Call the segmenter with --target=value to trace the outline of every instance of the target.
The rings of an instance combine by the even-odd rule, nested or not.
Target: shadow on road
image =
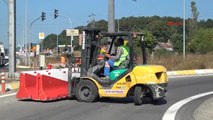
[[[128,97],[130,98],[101,98],[96,101],[96,102],[103,103],[119,104],[133,104],[134,102],[133,97]],[[46,101],[30,100],[31,99],[23,100],[17,100],[23,102],[27,102],[31,103],[29,102],[42,103],[49,103],[60,102],[69,100],[70,101],[77,101],[77,99],[75,98],[70,99],[68,98],[61,98],[63,99],[54,100]],[[168,102],[164,99],[157,100],[153,100],[150,98],[146,98],[146,96],[143,100],[143,103],[141,104],[152,104],[157,106],[166,104]]]
[[[70,100],[67,98],[60,98],[62,99],[53,100],[45,101],[35,100],[29,99],[19,100],[17,101],[24,102],[28,102],[31,103],[29,102],[40,103],[50,103],[59,102],[67,100]]]
[[[132,103],[130,104],[134,103],[134,101],[133,97],[128,97],[130,98],[102,98],[98,100],[99,102],[108,103],[125,104],[127,104]],[[146,98],[143,98],[143,103],[141,104],[148,104],[159,105],[163,105],[167,103],[167,101],[165,99],[153,100],[152,99],[147,97],[148,98],[144,97]]]

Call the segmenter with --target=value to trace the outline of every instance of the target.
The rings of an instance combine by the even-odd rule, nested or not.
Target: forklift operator
[[[124,39],[122,38],[118,38],[120,39],[117,39],[115,43],[117,43],[114,45],[118,47],[117,48],[116,55],[115,56],[111,56],[108,54],[105,56],[109,58],[110,59],[105,62],[104,73],[106,79],[108,79],[109,78],[110,68],[115,67],[115,68],[120,66],[121,64],[122,63],[129,59],[129,47],[126,45],[124,45]]]

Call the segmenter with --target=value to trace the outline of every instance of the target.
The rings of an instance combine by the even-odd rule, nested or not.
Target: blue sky
[[[45,21],[41,22],[41,20],[36,21],[32,26],[31,31],[32,35],[31,37],[28,33],[29,41],[34,42],[39,42],[38,35],[39,32],[44,32],[46,36],[51,33],[58,34],[65,29],[82,25],[86,25],[88,20],[90,19],[88,16],[93,13],[96,15],[95,18],[97,20],[103,19],[107,20],[108,14],[108,0],[22,0],[16,0],[17,4],[17,46],[23,44],[26,32],[24,31],[26,20],[25,22],[26,5],[26,1],[27,1],[27,11],[28,15],[27,20],[28,25],[34,20],[40,16],[42,11],[47,13],[47,17]],[[138,0],[135,2],[131,0],[115,0],[115,18],[119,18],[131,16],[151,16],[156,15],[160,16],[164,16],[183,17],[183,0]],[[8,9],[5,3],[6,0],[0,0],[0,41],[2,41],[7,48],[8,44],[8,39],[7,35],[8,29]],[[212,15],[213,10],[212,3],[213,5],[213,0],[195,0],[199,13],[199,19],[209,19],[207,18],[213,19],[213,13]],[[54,9],[58,9],[60,15],[67,16],[71,19],[72,27],[69,21],[66,17],[59,17],[54,20],[52,16]],[[191,5],[190,7],[191,0],[186,0],[186,16],[187,18],[191,17]]]

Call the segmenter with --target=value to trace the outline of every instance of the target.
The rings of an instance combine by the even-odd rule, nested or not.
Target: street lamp
[[[65,18],[69,21],[71,29],[70,27],[71,30],[72,28],[72,22],[69,16],[65,16],[61,15],[60,16]],[[71,48],[71,53],[72,51],[72,46],[73,36],[72,34],[70,38]]]
[[[70,38],[72,39],[70,39],[71,41],[71,51],[70,51],[72,54],[72,46],[73,36],[72,34]],[[69,20],[71,27],[72,30],[72,23],[71,19],[67,16],[68,21]]]
[[[58,14],[59,10],[55,9],[54,10],[54,19],[55,19],[60,16],[65,18],[69,21],[71,29],[70,27],[71,30],[72,28],[72,22],[69,16],[65,16],[60,14],[59,16],[59,12]],[[72,51],[72,47],[73,35],[71,35],[70,39],[71,49],[71,53]],[[57,53],[58,51],[58,34],[57,36]]]
[[[185,33],[185,0],[183,0],[183,58],[185,59],[186,52],[185,49],[185,36],[186,38]]]

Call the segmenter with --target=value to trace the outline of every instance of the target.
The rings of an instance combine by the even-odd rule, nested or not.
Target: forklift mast
[[[81,52],[82,60],[81,68],[81,72],[80,76],[83,77],[87,75],[87,72],[89,68],[95,64],[95,60],[93,59],[97,58],[93,56],[97,56],[98,52],[98,47],[99,49],[100,42],[98,38],[98,36],[100,32],[100,30],[96,29],[84,29],[83,32],[82,50]]]

